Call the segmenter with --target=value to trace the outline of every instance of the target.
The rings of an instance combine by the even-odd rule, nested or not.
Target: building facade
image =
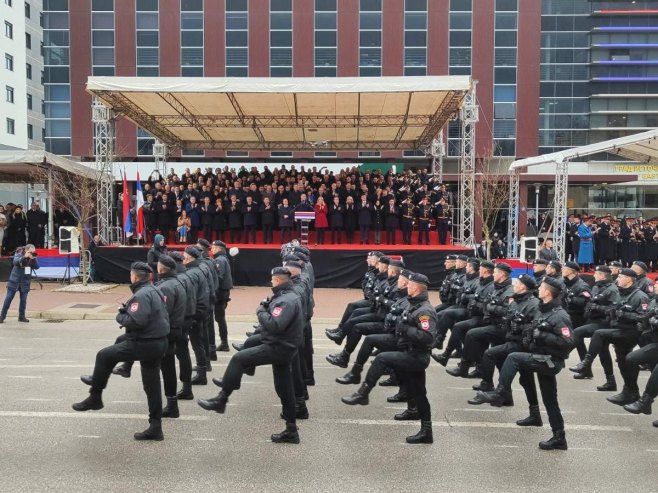
[[[44,88],[42,79],[43,61],[42,26],[44,19],[41,13],[41,2],[34,0],[23,1],[11,0],[4,0],[0,5],[0,20],[3,30],[0,34],[0,53],[3,57],[2,74],[0,78],[3,94],[0,98],[0,149],[44,149],[45,130],[43,110]]]

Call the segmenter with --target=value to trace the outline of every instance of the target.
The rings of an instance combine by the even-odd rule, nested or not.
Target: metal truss
[[[446,154],[444,138],[444,130],[442,129],[438,134],[436,139],[432,141],[429,151],[429,154],[432,158],[432,174],[438,179],[439,183],[443,183],[443,160]]]
[[[182,144],[183,148],[193,150],[223,149],[236,150],[329,150],[384,150],[399,149],[406,150],[419,148],[416,140],[400,141],[396,147],[392,147],[392,141],[323,141],[266,141],[262,143],[255,141],[215,141],[211,144],[206,141],[186,141]]]
[[[107,242],[115,241],[119,239],[114,237],[115,231],[112,227],[112,210],[114,190],[114,176],[113,169],[115,153],[115,116],[112,110],[101,103],[98,99],[94,98],[92,105],[92,120],[95,132],[95,161],[97,173],[97,216],[98,234]]]
[[[518,247],[519,229],[520,194],[520,172],[518,169],[514,169],[510,174],[509,206],[508,219],[507,244],[507,258],[516,258],[519,251]]]
[[[564,263],[566,256],[565,246],[567,230],[567,216],[568,177],[568,161],[556,162],[555,191],[553,219],[553,242],[559,261]]]
[[[153,154],[155,165],[155,169],[163,176],[167,176],[167,170],[166,168],[167,164],[168,150],[169,150],[167,145],[162,143],[156,139],[153,146]]]
[[[460,114],[462,131],[461,140],[461,156],[459,202],[460,209],[459,218],[459,240],[462,245],[475,247],[474,222],[475,218],[474,209],[475,165],[475,128],[479,118],[479,109],[476,102],[476,81],[473,81],[473,86],[471,90],[466,96]]]

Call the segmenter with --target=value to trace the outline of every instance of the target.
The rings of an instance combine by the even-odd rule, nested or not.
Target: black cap
[[[560,280],[547,276],[543,278],[542,279],[542,283],[544,283],[548,285],[554,290],[558,292],[562,291],[565,287],[563,283]]]
[[[297,252],[301,252],[308,256],[310,256],[311,252],[309,248],[305,246],[301,245],[298,245],[294,247],[294,251]]]
[[[622,275],[630,277],[634,279],[636,279],[638,278],[638,274],[636,272],[629,268],[622,268],[619,273],[619,275]]]
[[[381,257],[385,255],[380,251],[372,251],[368,253],[368,256]]]
[[[303,266],[295,257],[294,260],[286,260],[284,264],[285,267],[292,267],[300,269],[300,270],[303,269]]]
[[[287,254],[282,257],[282,261],[284,262],[293,261],[298,261],[298,257],[295,255],[289,254]]]
[[[294,251],[294,255],[298,260],[302,260],[304,262],[308,262],[309,260],[309,256],[300,251],[296,251],[295,253]]]
[[[132,271],[146,273],[153,273],[153,270],[147,263],[143,262],[135,262],[131,264],[130,270]]]
[[[543,259],[534,259],[533,264],[534,265],[548,265],[549,262],[547,260]]]
[[[182,263],[182,262],[184,259],[183,255],[181,252],[177,251],[173,251],[169,253],[169,256],[173,259],[178,263]]]
[[[518,277],[518,280],[522,283],[530,290],[535,290],[537,287],[535,280],[532,276],[525,274],[523,274]]]
[[[410,282],[412,282],[420,284],[424,284],[425,286],[429,286],[429,281],[428,277],[422,274],[418,273],[412,273],[408,278]]]
[[[206,250],[210,248],[210,244],[207,239],[202,238],[197,241],[197,244],[204,248]]]
[[[512,269],[510,265],[504,262],[500,262],[495,264],[494,268],[505,272],[510,275],[512,271]]]
[[[565,262],[564,266],[577,272],[579,272],[582,270],[581,269],[578,263],[572,261],[568,261],[566,262]]]
[[[480,267],[486,268],[487,269],[492,270],[496,267],[495,266],[494,262],[486,260],[480,262]]]
[[[467,262],[469,258],[465,255],[457,255],[456,258],[457,260]]]
[[[649,271],[647,266],[644,262],[640,261],[634,261],[633,264],[639,267],[645,272]]]
[[[283,267],[276,267],[271,270],[271,276],[283,276],[290,277],[290,272],[287,268]]]
[[[413,272],[407,269],[403,269],[400,273],[400,276],[404,277],[408,279],[413,275]]]
[[[200,254],[200,253],[199,249],[195,246],[194,245],[190,245],[186,247],[184,251],[189,255],[195,258],[199,258]]]
[[[383,256],[379,258],[379,263],[382,263],[388,265],[390,264],[391,260],[390,258],[386,256]]]
[[[467,263],[472,265],[475,269],[478,269],[480,266],[480,260],[474,257],[469,257]]]
[[[171,256],[167,255],[161,255],[158,259],[158,263],[159,263],[171,270],[175,270],[176,268],[176,263],[174,259]]]
[[[216,240],[214,241],[213,241],[212,245],[217,246],[224,248],[226,248],[226,244],[222,241],[220,240]]]
[[[562,265],[559,261],[555,260],[551,260],[547,265],[550,266],[559,271],[561,271],[562,267]]]
[[[611,262],[610,262],[609,266],[612,267],[620,268],[620,270],[623,266],[623,264],[619,261],[613,261]]]
[[[394,259],[390,260],[390,266],[400,268],[404,268],[405,265],[403,261],[398,259]]]
[[[456,260],[457,256],[458,255],[452,254],[448,254],[445,258],[446,261],[452,261]]]
[[[595,271],[599,272],[603,272],[609,274],[611,274],[611,270],[608,266],[604,265],[600,265],[596,267]]]

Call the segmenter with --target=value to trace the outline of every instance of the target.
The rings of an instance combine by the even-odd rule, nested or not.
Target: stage
[[[360,288],[362,277],[366,269],[366,255],[368,251],[378,250],[387,254],[401,256],[409,270],[423,273],[430,278],[432,288],[438,288],[444,276],[443,260],[447,254],[461,254],[472,255],[472,249],[451,245],[446,246],[434,245],[425,246],[415,245],[373,245],[343,244],[341,245],[309,245],[316,278],[315,286],[323,288]],[[235,257],[230,257],[235,285],[244,286],[269,286],[270,278],[269,273],[272,268],[281,264],[280,249],[279,245],[239,244],[230,244],[241,252]],[[129,283],[129,265],[135,261],[146,261],[148,247],[101,247],[97,249],[94,260],[97,275],[105,282]],[[168,245],[169,250],[183,250],[186,245]]]

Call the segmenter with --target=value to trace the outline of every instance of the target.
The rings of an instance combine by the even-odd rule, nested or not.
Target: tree
[[[510,189],[509,175],[505,172],[501,172],[497,165],[500,164],[490,156],[478,159],[479,171],[475,180],[474,200],[475,216],[480,219],[481,223],[483,239],[486,241],[487,249],[487,258],[490,260],[493,231],[498,220],[502,209],[508,206]]]

